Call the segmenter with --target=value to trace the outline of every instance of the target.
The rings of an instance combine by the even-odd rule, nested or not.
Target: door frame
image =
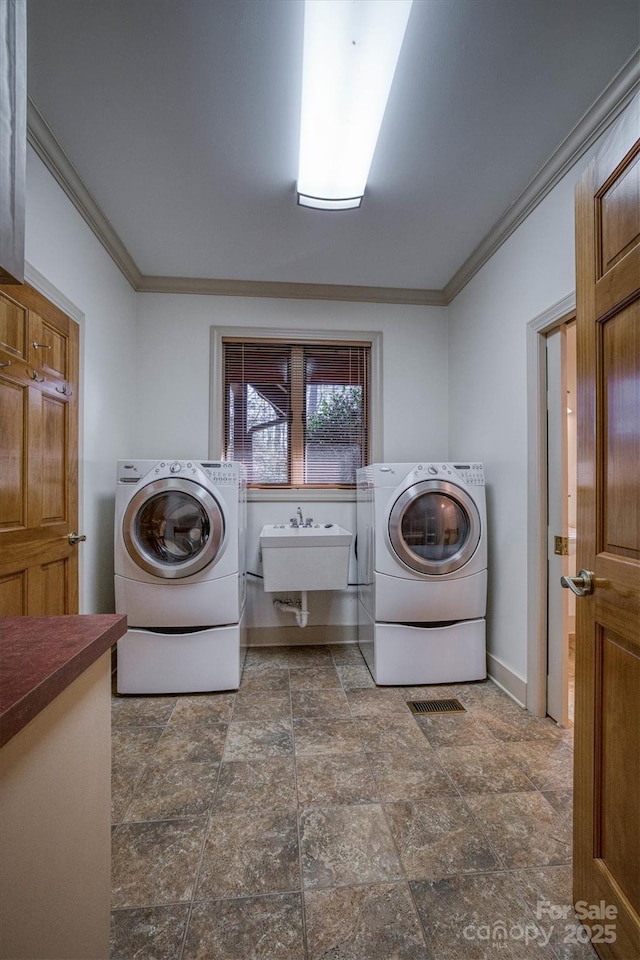
[[[29,262],[25,260],[25,281],[74,321],[79,326],[79,337],[78,430],[78,530],[85,530],[84,464],[84,400],[85,346],[85,314],[53,284]],[[78,572],[78,609],[81,614],[85,609],[85,563],[83,551],[79,553]]]
[[[547,454],[546,335],[570,319],[576,308],[576,296],[575,289],[528,323],[527,328],[527,610],[527,663],[526,708],[537,717],[546,717],[547,693],[547,604],[548,585],[547,562],[547,484],[548,462]]]

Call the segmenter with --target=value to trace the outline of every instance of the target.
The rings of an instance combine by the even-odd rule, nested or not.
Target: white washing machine
[[[377,684],[424,684],[474,680],[486,677],[486,644],[487,548],[486,509],[483,466],[479,463],[398,463],[376,464],[359,469],[357,480],[357,534],[359,597],[359,645]]]
[[[239,686],[244,650],[246,487],[244,467],[237,463],[184,460],[128,460],[118,462],[115,513],[115,584],[116,612],[128,615],[128,633],[118,641],[118,691],[122,693],[176,693],[234,689]]]

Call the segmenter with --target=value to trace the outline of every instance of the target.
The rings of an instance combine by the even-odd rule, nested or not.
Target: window
[[[368,462],[370,355],[370,343],[352,342],[284,342],[280,340],[253,340],[223,337],[224,427],[223,454],[226,459],[245,462],[250,485],[271,487],[310,486],[354,487],[356,469]]]

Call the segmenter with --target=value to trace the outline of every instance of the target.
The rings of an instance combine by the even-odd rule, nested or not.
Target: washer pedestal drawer
[[[132,628],[117,643],[117,688],[119,693],[128,694],[190,693],[233,690],[239,687],[245,653],[244,630],[241,623],[181,633],[162,633]]]

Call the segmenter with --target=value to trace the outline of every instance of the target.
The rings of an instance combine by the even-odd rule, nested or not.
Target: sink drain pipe
[[[273,604],[275,608],[284,612],[291,613],[295,615],[298,627],[305,628],[308,622],[309,612],[307,608],[307,591],[301,591],[301,599],[296,601],[274,599]]]

